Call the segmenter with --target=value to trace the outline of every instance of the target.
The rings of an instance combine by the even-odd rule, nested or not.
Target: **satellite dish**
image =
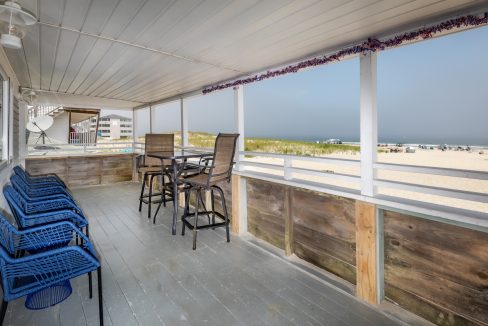
[[[40,134],[36,142],[36,145],[41,138],[42,138],[42,143],[45,144],[45,140],[46,136],[49,140],[45,131],[50,128],[53,124],[53,118],[49,116],[41,116],[33,119],[28,122],[26,126],[26,129],[34,133],[40,133]]]

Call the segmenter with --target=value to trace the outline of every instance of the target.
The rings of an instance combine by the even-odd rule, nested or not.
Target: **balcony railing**
[[[238,174],[259,179],[293,185],[313,190],[356,199],[365,199],[360,190],[361,182],[359,160],[341,159],[326,157],[317,157],[244,151],[239,154],[245,158],[238,162]],[[477,192],[415,183],[419,178],[412,178],[412,182],[403,182],[389,178],[376,178],[372,182],[379,190],[378,194],[369,199],[380,203],[386,199],[390,202],[404,203],[413,200],[418,207],[434,207],[451,211],[461,211],[468,216],[480,217],[488,223],[488,210],[486,209],[488,201],[488,193]],[[435,176],[466,179],[483,182],[488,181],[488,173],[479,171],[384,163],[377,163],[373,165],[376,172],[385,171],[395,171],[414,174],[418,176]],[[426,196],[435,196],[436,200],[426,200]],[[308,162],[319,164],[305,164]],[[343,174],[343,170],[349,171]]]
[[[91,144],[95,143],[96,137],[96,133],[95,131],[91,131],[89,132],[70,132],[69,135],[69,144]]]

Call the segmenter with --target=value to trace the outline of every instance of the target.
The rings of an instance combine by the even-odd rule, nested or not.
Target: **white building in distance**
[[[113,139],[118,139],[132,137],[133,131],[133,123],[131,118],[129,118],[115,114],[110,114],[112,115],[107,115],[100,118],[98,129],[98,135],[101,137]],[[91,122],[92,126],[92,130],[96,130],[96,119],[92,119]]]

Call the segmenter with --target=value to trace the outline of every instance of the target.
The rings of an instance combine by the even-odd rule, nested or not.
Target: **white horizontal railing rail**
[[[62,143],[50,144],[52,143],[44,144],[28,144],[28,156],[51,155],[55,155],[59,156],[66,155],[87,155],[105,153],[133,153],[134,149],[133,142],[108,142],[104,143],[92,143],[74,144]]]
[[[416,173],[447,176],[465,178],[484,180],[488,180],[488,173],[480,171],[467,170],[447,168],[430,167],[410,165],[406,165],[385,163],[375,163],[374,168],[378,169],[396,171]]]
[[[329,178],[348,182],[356,184],[360,184],[360,177],[357,175],[338,173],[328,170],[320,170],[294,166],[293,162],[297,161],[310,162],[315,162],[336,165],[343,165],[355,167],[360,167],[360,161],[356,160],[325,157],[300,156],[300,155],[281,154],[245,151],[239,153],[246,158],[257,157],[275,158],[275,159],[283,159],[283,164],[279,164],[266,162],[259,162],[244,160],[239,162],[239,168],[248,171],[253,171],[248,167],[255,167],[277,171],[281,171],[285,180],[304,180],[296,176],[298,174]]]
[[[254,175],[258,178],[265,176],[272,176],[276,179],[276,173],[266,173],[252,168],[257,168],[282,172],[280,174],[284,180],[292,180],[299,183],[302,182],[305,186],[310,182],[297,177],[298,174],[329,178],[359,184],[362,178],[358,175],[347,174],[293,166],[293,162],[304,161],[311,161],[330,164],[360,167],[360,161],[356,160],[332,158],[326,157],[314,157],[271,153],[251,152],[245,151],[239,153],[247,158],[254,157],[261,157],[278,159],[283,160],[282,164],[274,162],[262,162],[250,161],[245,159],[239,162],[239,171],[249,175]],[[488,193],[475,192],[444,187],[437,187],[403,182],[376,178],[373,182],[375,186],[380,187],[403,190],[420,193],[484,203],[488,203]],[[372,166],[376,170],[382,170],[397,171],[430,175],[436,175],[479,180],[488,180],[488,173],[480,171],[407,165],[383,163],[377,163]],[[330,185],[326,182],[316,179],[313,184],[321,184],[326,188]],[[355,189],[342,188],[354,194],[358,193]]]

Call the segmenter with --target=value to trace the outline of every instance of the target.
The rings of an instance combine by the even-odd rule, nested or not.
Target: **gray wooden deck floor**
[[[159,214],[156,226],[148,220],[146,208],[140,214],[137,209],[139,184],[120,184],[115,186],[105,186],[81,189],[74,191],[89,218],[91,235],[102,257],[103,287],[106,325],[318,325],[396,325],[394,321],[368,306],[303,272],[279,258],[238,237],[232,237],[229,244],[225,242],[223,230],[204,230],[199,233],[197,251],[191,251],[191,233],[184,237],[171,235],[169,227],[172,209],[168,207]],[[88,299],[88,277],[80,277],[72,281],[73,293],[65,302],[54,307],[39,311],[30,311],[24,308],[24,299],[10,303],[4,325],[98,325],[96,281],[94,277],[94,299]]]

